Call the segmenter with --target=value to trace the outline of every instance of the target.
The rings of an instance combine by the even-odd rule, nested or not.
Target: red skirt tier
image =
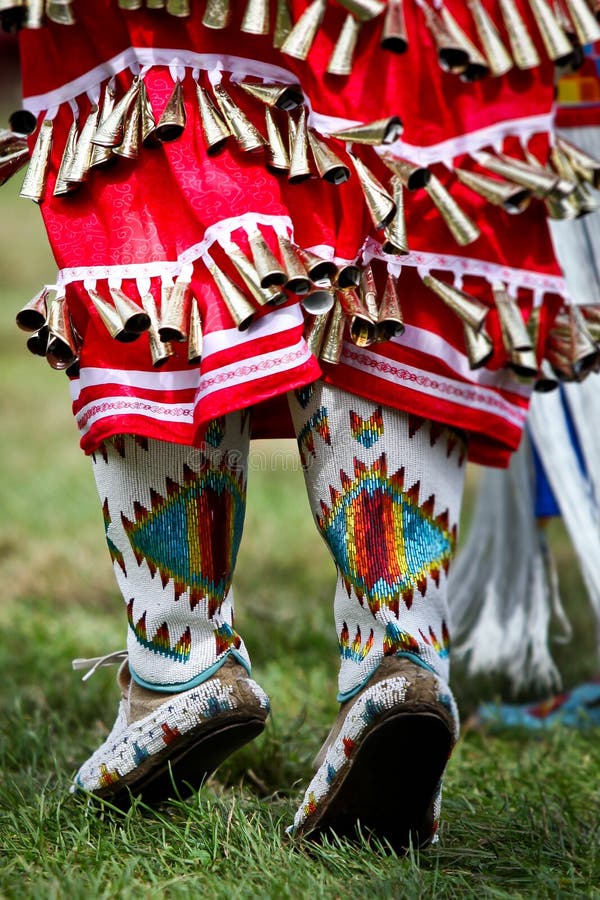
[[[500,281],[517,301],[526,320],[535,307],[541,314],[537,355],[543,357],[545,335],[567,296],[549,239],[543,202],[535,201],[517,217],[491,204],[456,180],[453,167],[476,168],[474,154],[487,147],[523,159],[525,147],[545,162],[552,120],[553,76],[551,63],[467,85],[438,66],[435,48],[417,0],[404,0],[410,49],[402,56],[379,49],[380,19],[362,25],[351,76],[327,75],[326,66],[347,11],[331,2],[306,62],[273,50],[271,37],[240,33],[242,3],[227,28],[218,32],[201,26],[203,2],[190,18],[177,19],[161,11],[123,12],[115,0],[74,1],[75,26],[53,25],[21,32],[25,105],[40,118],[53,120],[53,147],[41,209],[59,269],[56,288],[64,294],[80,342],[79,373],[71,379],[73,406],[85,452],[91,452],[108,436],[124,432],[193,445],[204,422],[237,409],[256,406],[255,435],[287,436],[290,424],[280,395],[318,378],[380,403],[456,426],[468,432],[470,459],[502,466],[519,443],[531,389],[506,367],[507,357],[491,287]],[[215,263],[244,289],[229,257],[232,240],[249,256],[248,232],[257,227],[276,255],[278,235],[335,262],[371,263],[381,293],[389,270],[396,276],[406,331],[389,341],[360,348],[345,334],[339,364],[324,363],[309,350],[300,298],[289,292],[282,306],[260,306],[249,329],[239,331],[208,268]],[[239,81],[299,83],[304,93],[308,125],[347,163],[352,177],[338,186],[315,176],[296,184],[266,168],[264,154],[245,152],[231,139],[218,154],[207,154],[197,99],[197,83],[209,90],[219,81],[263,135],[265,131],[264,106],[240,89]],[[93,170],[78,191],[54,197],[56,178],[74,115],[81,126],[113,77],[118,100],[140,72],[157,121],[180,79],[187,120],[181,138]],[[382,151],[430,167],[478,228],[481,236],[467,246],[459,246],[425,190],[404,193],[410,254],[401,256],[384,254],[382,230],[375,228],[343,141],[328,138],[332,131],[397,115],[404,124],[403,137],[386,148],[354,145],[354,152],[386,188],[392,175],[381,159]],[[162,287],[185,274],[200,311],[204,342],[201,362],[190,365],[185,344],[172,344],[173,354],[161,368],[153,368],[147,335],[125,345],[111,338],[89,292],[110,301],[110,286],[120,286],[136,304],[150,291],[160,309]],[[481,369],[470,368],[461,320],[421,282],[428,272],[463,289],[490,308],[484,325],[494,345],[490,360]],[[448,0],[446,5],[474,38],[473,24],[462,0]],[[295,22],[309,4],[296,0],[291,5]],[[485,0],[484,6],[498,20],[497,0]],[[519,0],[521,10],[536,35],[527,4]],[[274,112],[283,130],[286,113]]]

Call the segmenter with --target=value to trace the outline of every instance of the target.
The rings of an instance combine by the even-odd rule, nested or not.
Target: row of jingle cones
[[[539,54],[516,0],[498,0],[500,14],[508,42],[481,0],[465,0],[471,15],[480,46],[476,46],[446,6],[431,5],[431,0],[337,0],[336,5],[345,7],[347,14],[327,66],[328,74],[349,75],[362,24],[385,14],[380,41],[382,47],[397,53],[405,52],[409,45],[404,13],[405,2],[418,2],[436,47],[439,62],[443,69],[458,74],[464,80],[473,81],[489,75],[496,77],[503,75],[515,65],[523,71],[540,65]],[[526,0],[535,20],[547,56],[561,66],[577,62],[579,48],[600,39],[600,0]],[[328,7],[328,0],[312,0],[297,22],[293,24],[289,0],[277,0],[273,28],[273,46],[296,59],[306,59],[322,24]],[[24,27],[37,28],[43,24],[44,11],[50,20],[62,24],[74,24],[71,0],[0,0],[0,14],[5,10],[22,11]],[[247,0],[240,27],[244,33],[265,35],[271,32],[271,0]],[[194,10],[194,0],[118,0],[123,10],[162,9],[174,16],[187,18]],[[231,23],[233,0],[206,0],[202,21],[206,28],[223,29]]]
[[[516,0],[498,0],[503,24],[508,40],[508,48],[498,27],[481,0],[466,0],[481,48],[474,44],[445,5],[437,6],[423,0],[419,3],[437,49],[440,66],[468,81],[477,80],[487,75],[502,76],[515,65],[524,70],[539,66],[540,57]],[[577,47],[600,40],[600,0],[528,0],[548,58],[562,65],[575,60]],[[328,74],[347,75],[352,71],[353,57],[363,23],[385,14],[380,39],[381,47],[397,53],[406,53],[409,43],[404,13],[405,0],[338,0],[337,5],[345,8],[347,13],[327,66]],[[288,55],[303,60],[307,58],[327,11],[328,0],[313,0],[294,25],[288,0],[277,0],[273,29],[273,46]],[[271,32],[271,0],[247,0],[240,27],[244,33],[265,35]],[[233,4],[227,0],[207,0],[202,20],[206,28],[225,29],[231,22]],[[175,16],[191,15],[191,0],[146,0],[146,8],[165,8]],[[121,8],[130,10],[142,8],[144,0],[118,0]]]
[[[388,273],[383,295],[379,298],[371,266],[347,265],[339,268],[332,262],[294,249],[287,239],[282,238],[301,264],[305,275],[298,271],[287,279],[315,279],[304,297],[305,310],[311,314],[305,337],[313,353],[331,364],[339,363],[346,326],[352,341],[361,348],[402,335],[404,328],[396,275]],[[537,310],[532,313],[526,327],[518,304],[502,283],[495,283],[492,290],[509,368],[523,378],[537,378],[538,389],[546,390],[556,385],[556,376],[562,380],[580,380],[599,366],[600,314],[599,307],[569,307],[557,317],[548,336],[545,365],[539,369],[536,356],[539,322]],[[152,293],[144,294],[139,305],[115,285],[109,286],[110,303],[94,287],[87,290],[91,301],[112,338],[128,344],[147,331],[153,365],[158,368],[173,355],[172,342],[187,342],[189,364],[199,363],[202,355],[202,324],[197,300],[191,292],[189,275],[180,275],[173,285],[169,278],[162,279],[160,314]],[[52,367],[75,373],[80,340],[68,314],[64,293],[57,296],[48,309],[48,291],[45,287],[17,315],[17,325],[31,334],[27,344],[32,353],[45,356]],[[244,284],[245,292],[215,263],[209,263],[210,273],[238,329],[248,328],[261,305],[273,305],[285,300],[279,273],[271,269],[260,278],[258,271],[236,244],[225,248]],[[428,274],[422,276],[423,283],[462,321],[467,354],[472,368],[478,368],[488,363],[494,348],[484,326],[490,307],[453,284]],[[256,236],[250,236],[250,244],[256,246]],[[272,259],[277,258],[266,248]],[[260,243],[268,247],[261,236]]]
[[[297,184],[315,174],[336,185],[350,178],[350,168],[313,129],[307,127],[302,90],[298,85],[241,82],[243,91],[264,105],[267,139],[261,134],[221,84],[214,86],[214,100],[205,87],[195,84],[207,153],[216,154],[231,137],[243,152],[266,151],[265,165]],[[186,117],[182,83],[178,81],[158,123],[155,119],[142,79],[136,78],[118,103],[111,81],[106,85],[101,113],[94,105],[79,133],[75,120],[70,129],[54,189],[55,195],[70,193],[81,185],[93,167],[112,161],[116,156],[134,159],[142,146],[153,146],[176,139],[185,129]],[[523,211],[533,196],[543,199],[552,218],[571,218],[594,210],[597,206],[586,185],[599,186],[600,163],[568,142],[558,140],[551,154],[552,170],[529,154],[525,161],[483,151],[473,154],[479,165],[497,177],[461,169],[454,170],[460,181],[490,202],[512,213]],[[359,180],[375,228],[384,230],[384,250],[391,254],[408,253],[403,208],[403,188],[426,190],[458,244],[465,247],[479,238],[480,231],[433,173],[384,152],[382,159],[394,175],[387,189],[360,158],[348,149],[348,157]],[[40,203],[44,195],[52,143],[53,122],[43,121],[20,195]],[[400,119],[393,117],[332,133],[329,137],[351,144],[379,145],[392,143],[401,131]],[[288,130],[287,141],[275,115],[277,109],[287,111]]]

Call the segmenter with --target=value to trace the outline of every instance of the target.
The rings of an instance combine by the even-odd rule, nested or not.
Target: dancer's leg
[[[339,832],[351,830],[357,819],[395,841],[397,832],[415,830],[421,842],[432,836],[431,803],[457,730],[455,705],[447,685],[449,644],[446,575],[454,551],[462,490],[465,449],[462,439],[452,430],[390,408],[381,407],[321,382],[290,395],[290,404],[302,455],[309,498],[318,525],[339,571],[333,610],[340,648],[339,697],[342,707],[321,764],[294,823],[297,833],[332,826]],[[370,788],[364,792],[348,777],[349,770],[360,771],[382,744],[382,765],[372,777],[363,775]],[[385,798],[389,778],[415,809],[409,816],[394,813]],[[403,753],[420,761],[423,787],[416,789],[414,764],[408,772],[383,767],[383,758],[399,761]],[[380,821],[368,802],[355,796],[375,792],[385,812]],[[404,750],[390,742],[405,741]],[[351,800],[346,781],[355,795]],[[380,729],[382,739],[372,737]]]
[[[248,418],[238,412],[209,424],[200,449],[124,435],[106,442],[94,456],[94,471],[103,509],[108,546],[127,611],[128,627],[128,663],[120,675],[125,705],[109,739],[80,770],[76,783],[99,794],[105,788],[111,793],[146,779],[153,761],[173,761],[173,752],[180,753],[181,745],[201,744],[195,755],[200,778],[225,756],[260,730],[266,716],[267,698],[247,676],[250,669],[248,653],[234,626],[231,582],[244,521],[248,443]],[[231,731],[231,749],[222,730]],[[214,746],[217,736],[220,750]]]

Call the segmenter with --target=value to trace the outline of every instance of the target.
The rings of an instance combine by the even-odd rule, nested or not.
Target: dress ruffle
[[[551,62],[470,84],[437,66],[435,45],[418,2],[405,3],[409,51],[401,56],[381,51],[379,19],[363,22],[350,75],[328,75],[327,67],[348,11],[331,2],[305,62],[275,50],[268,35],[238,35],[243,9],[235,12],[230,27],[219,32],[202,26],[200,13],[179,19],[160,11],[123,12],[114,0],[101,0],[93,5],[74,2],[75,26],[51,25],[21,32],[25,104],[52,133],[52,144],[39,201],[60,271],[54,287],[67,308],[76,365],[69,365],[75,413],[86,453],[112,434],[126,432],[192,444],[205,421],[236,409],[261,404],[260,434],[287,434],[287,422],[263,403],[319,377],[372,400],[453,425],[468,431],[470,459],[502,466],[519,443],[537,362],[527,381],[519,378],[494,293],[502,285],[524,321],[535,322],[530,350],[541,360],[556,318],[569,300],[549,239],[543,200],[533,199],[517,218],[460,182],[455,170],[491,175],[481,164],[480,150],[545,165],[551,146],[553,79]],[[405,331],[385,341],[352,340],[347,330],[337,348],[337,363],[320,358],[307,298],[279,288],[271,298],[254,296],[232,258],[236,247],[252,265],[259,265],[251,238],[257,231],[273,256],[281,262],[281,241],[335,263],[334,270],[371,267],[379,305],[392,277],[397,289]],[[300,85],[305,103],[290,113],[274,108],[271,113],[288,149],[288,129],[307,128],[351,175],[339,185],[317,176],[316,157],[306,150],[313,177],[293,180],[265,165],[265,152],[246,152],[230,137],[217,154],[207,148],[197,88],[214,100],[220,84],[258,132],[266,136],[265,105],[239,84]],[[186,123],[178,139],[138,150],[136,159],[113,156],[114,164],[92,168],[82,182],[54,196],[70,135],[82,140],[86,122],[112,90],[117,104],[140,75],[156,123],[179,89]],[[106,318],[119,289],[141,309],[146,298],[164,318],[174,282],[184,286],[186,301],[198,311],[203,333],[201,360],[184,343],[172,343],[162,359],[153,358],[147,336],[125,343],[110,336]],[[398,160],[427,167],[439,189],[402,190],[410,252],[399,253],[376,218],[394,193],[393,164]],[[484,307],[485,327],[478,323],[471,334],[490,343],[486,361],[474,362],[463,319],[422,281],[430,276],[467,294],[467,309]],[[333,138],[333,134],[355,125],[399,118],[405,132],[391,144],[375,146]],[[252,306],[250,325],[228,305],[223,285],[233,284]],[[463,3],[445,4],[474,40],[478,35]],[[317,285],[339,302],[339,285],[325,285]],[[309,4],[292,3],[294,22]],[[496,1],[484,4],[497,17]]]

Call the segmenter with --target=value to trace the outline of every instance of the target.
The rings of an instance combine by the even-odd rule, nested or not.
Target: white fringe
[[[526,436],[520,451],[514,455],[509,470],[486,470],[483,474],[469,536],[451,569],[448,593],[449,597],[454,655],[465,660],[469,674],[500,672],[508,678],[515,689],[529,683],[550,690],[560,686],[560,676],[549,651],[549,632],[552,610],[556,611],[564,631],[567,626],[557,589],[557,581],[549,567],[543,534],[536,526],[532,489],[531,452]]]

